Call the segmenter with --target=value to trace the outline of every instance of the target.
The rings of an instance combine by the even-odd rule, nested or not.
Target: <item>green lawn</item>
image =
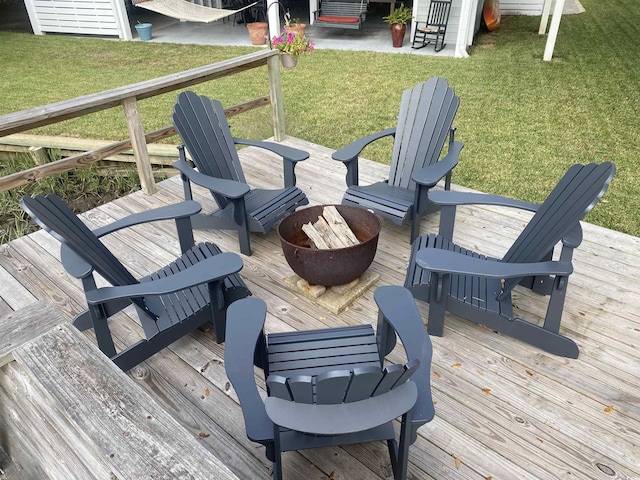
[[[546,38],[537,35],[539,17],[505,17],[497,32],[480,34],[467,59],[440,58],[410,55],[319,50],[302,58],[297,68],[282,71],[287,134],[337,149],[351,140],[393,125],[402,90],[435,75],[446,77],[462,100],[456,120],[457,138],[466,144],[452,181],[474,189],[540,202],[571,163],[612,160],[619,170],[606,197],[586,219],[594,223],[640,237],[640,179],[638,161],[640,150],[640,6],[636,0],[584,0],[585,13],[563,17],[552,63],[541,60]],[[1,114],[132,83],[251,52],[253,47],[239,48],[80,39],[54,35],[38,36],[0,32],[0,65]],[[121,109],[114,109],[40,129],[38,133],[118,139],[128,136]],[[268,93],[264,68],[194,87],[197,91],[220,99],[226,106]],[[148,130],[168,125],[175,92],[141,102],[143,120]],[[232,118],[234,132],[254,138],[270,136],[268,108]],[[368,148],[366,157],[382,162],[388,161],[391,145],[388,141]]]

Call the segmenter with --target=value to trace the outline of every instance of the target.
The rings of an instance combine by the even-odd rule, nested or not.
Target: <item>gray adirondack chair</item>
[[[179,148],[180,158],[173,166],[180,171],[186,200],[192,200],[191,182],[206,188],[210,191],[219,209],[207,214],[200,213],[192,218],[193,228],[233,229],[238,231],[240,250],[244,255],[251,255],[249,232],[266,233],[279,221],[300,206],[308,204],[307,196],[296,186],[295,164],[310,157],[308,152],[270,142],[254,141],[233,137],[226,119],[223,108],[219,101],[187,91],[179,94],[171,119],[184,144]],[[284,180],[285,188],[273,190],[251,189],[245,179],[236,149],[236,144],[247,145],[264,148],[283,157]],[[192,168],[185,157],[185,145],[197,169]]]
[[[243,299],[229,307],[229,321],[225,357],[226,372],[240,400],[248,438],[266,446],[266,455],[274,464],[273,479],[282,479],[281,452],[332,445],[340,445],[382,440],[387,442],[395,479],[406,479],[409,445],[417,439],[417,428],[433,419],[434,411],[430,386],[431,342],[411,294],[400,286],[382,286],[373,294],[379,308],[377,333],[368,325],[264,335],[263,328],[266,312],[266,304],[258,299]],[[401,339],[407,358],[407,364],[383,365],[384,357],[395,347],[396,335]],[[258,391],[254,374],[254,364],[264,371],[269,396],[264,402]],[[393,419],[402,417],[399,442],[394,438]]]
[[[601,164],[573,165],[541,205],[491,195],[435,191],[430,193],[430,200],[442,206],[439,234],[423,235],[413,243],[405,284],[416,298],[429,303],[428,332],[441,337],[443,333],[445,310],[462,317],[518,339],[554,354],[576,359],[579,353],[577,344],[559,332],[569,275],[573,272],[572,260],[573,250],[579,246],[582,240],[580,221],[593,207],[606,190],[615,173],[615,167],[610,161]],[[536,212],[506,254],[500,259],[490,258],[452,243],[456,206],[465,204],[500,205]],[[539,294],[551,296],[543,326],[514,315],[511,293],[518,284]],[[554,247],[561,245],[558,260],[552,260]]]
[[[251,294],[237,273],[244,266],[241,258],[235,253],[223,253],[212,243],[195,244],[189,218],[202,208],[197,202],[191,201],[134,214],[92,231],[55,195],[22,197],[20,203],[23,209],[42,227],[62,243],[61,258],[64,267],[73,276],[82,280],[88,309],[76,316],[74,324],[80,331],[93,327],[99,348],[123,370],[128,370],[195,329],[209,322],[213,324],[218,342],[224,341],[227,306],[232,302]],[[176,223],[182,255],[169,265],[138,280],[129,271],[99,239],[103,236],[125,228],[149,222],[172,219]],[[146,338],[117,352],[108,323],[108,319],[131,304],[135,306]],[[94,272],[98,273],[113,286],[97,288]]]
[[[459,99],[444,78],[434,77],[425,82],[403,92],[397,126],[357,140],[334,153],[331,158],[345,163],[347,169],[346,182],[348,188],[342,199],[342,205],[355,205],[370,209],[399,225],[411,223],[410,242],[414,240],[420,232],[420,216],[431,211],[426,194],[441,178],[445,177],[445,189],[449,190],[452,170],[456,166],[463,144],[454,140],[454,131],[452,124],[459,105]],[[390,135],[395,136],[390,169],[389,180],[368,185],[358,185],[358,157],[363,149],[374,141]],[[447,136],[449,136],[449,145],[447,155],[439,161]]]

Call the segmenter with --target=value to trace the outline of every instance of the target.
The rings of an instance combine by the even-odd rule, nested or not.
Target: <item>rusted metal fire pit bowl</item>
[[[302,225],[310,222],[314,224],[322,213],[325,206],[314,206],[297,211],[285,218],[278,227],[278,231],[285,258],[294,272],[312,285],[332,286],[346,284],[360,277],[371,264],[375,256],[381,224],[379,220],[373,213],[358,207],[335,205],[338,211],[361,243],[352,247],[325,250],[309,248],[309,238],[302,230]]]

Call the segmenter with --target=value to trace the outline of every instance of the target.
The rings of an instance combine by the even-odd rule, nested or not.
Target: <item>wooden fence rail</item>
[[[175,135],[175,130],[170,126],[145,134],[137,105],[137,101],[262,66],[267,65],[269,89],[269,96],[260,97],[228,108],[224,111],[230,116],[271,103],[274,137],[277,142],[285,138],[283,104],[277,50],[265,50],[146,81],[0,116],[0,137],[55,123],[122,105],[129,132],[129,139],[113,143],[97,149],[81,153],[53,162],[9,175],[0,178],[0,192],[101,160],[112,155],[133,149],[143,192],[153,194],[156,190],[147,148],[147,144]]]

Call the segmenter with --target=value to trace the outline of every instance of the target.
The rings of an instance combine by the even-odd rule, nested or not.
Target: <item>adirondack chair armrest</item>
[[[281,156],[283,160],[283,171],[284,185],[286,188],[295,187],[296,181],[295,169],[297,162],[308,159],[310,155],[308,152],[284,145],[277,144],[272,142],[257,141],[233,137],[234,143],[244,145],[254,146],[268,150]]]
[[[416,255],[416,263],[425,270],[445,274],[455,274],[507,279],[540,275],[553,275],[568,276],[574,271],[571,262],[561,261],[554,261],[527,263],[511,263],[482,259],[469,256],[456,252],[427,248],[419,251]]]
[[[233,137],[234,143],[242,145],[254,146],[268,150],[282,157],[286,160],[296,163],[308,159],[310,155],[308,152],[289,146],[266,141],[257,141],[235,137]]]
[[[394,330],[400,339],[407,355],[408,363],[417,359],[420,363],[419,370],[411,377],[418,387],[418,397],[412,413],[412,423],[414,430],[412,434],[412,441],[415,440],[415,431],[421,425],[432,420],[435,414],[431,392],[430,377],[430,369],[432,357],[432,344],[414,299],[409,290],[400,286],[383,286],[376,289],[374,293],[374,298],[381,314]],[[377,328],[380,335],[380,321]]]
[[[273,441],[274,435],[274,427],[266,412],[264,402],[259,392],[255,381],[254,370],[254,356],[249,352],[254,352],[266,318],[266,303],[260,299],[252,298],[239,300],[232,303],[227,310],[227,328],[226,333],[224,362],[226,373],[238,396],[243,414],[247,436],[253,441],[261,443],[267,443]]]
[[[517,208],[533,212],[538,210],[540,204],[531,203],[505,197],[494,195],[479,193],[458,192],[448,191],[439,191],[430,191],[428,195],[429,201],[435,204],[442,206],[471,205],[473,204],[480,205],[491,205]]]
[[[458,163],[460,153],[464,145],[462,142],[454,141],[449,145],[449,149],[446,156],[437,162],[414,172],[411,178],[418,184],[426,186],[430,188],[436,185],[438,181],[452,171]]]
[[[92,230],[97,237],[101,237],[119,230],[144,223],[148,223],[156,221],[177,219],[190,217],[200,212],[202,208],[198,202],[194,201],[187,201],[176,204],[162,207],[130,215],[115,221],[105,226]]]
[[[583,231],[579,221],[575,228],[574,228],[567,234],[562,238],[562,242],[563,246],[570,249],[574,249],[578,247],[582,243],[583,237]]]
[[[86,292],[86,299],[88,304],[93,305],[123,298],[143,297],[149,295],[159,295],[171,293],[189,288],[198,285],[220,280],[241,270],[243,266],[242,258],[235,253],[225,252],[206,259],[174,275],[149,282],[144,282],[133,285],[106,287]]]
[[[267,398],[265,402],[266,412],[271,421],[279,426],[301,432],[320,435],[338,435],[364,431],[387,423],[409,411],[415,404],[418,397],[418,390],[414,381],[409,381],[383,394],[355,402],[335,404],[309,404],[290,401],[274,397]]]
[[[358,139],[338,150],[332,154],[332,159],[345,163],[348,163],[354,160],[357,160],[362,150],[371,143],[387,136],[395,136],[396,128],[393,127],[365,137]]]
[[[82,279],[91,275],[93,271],[93,267],[68,246],[62,242],[60,252],[61,258],[61,262],[66,271],[75,278]]]
[[[178,160],[172,165],[176,169],[190,181],[211,191],[219,194],[227,198],[232,199],[241,198],[250,191],[250,187],[245,183],[213,177],[200,173],[183,160]]]

